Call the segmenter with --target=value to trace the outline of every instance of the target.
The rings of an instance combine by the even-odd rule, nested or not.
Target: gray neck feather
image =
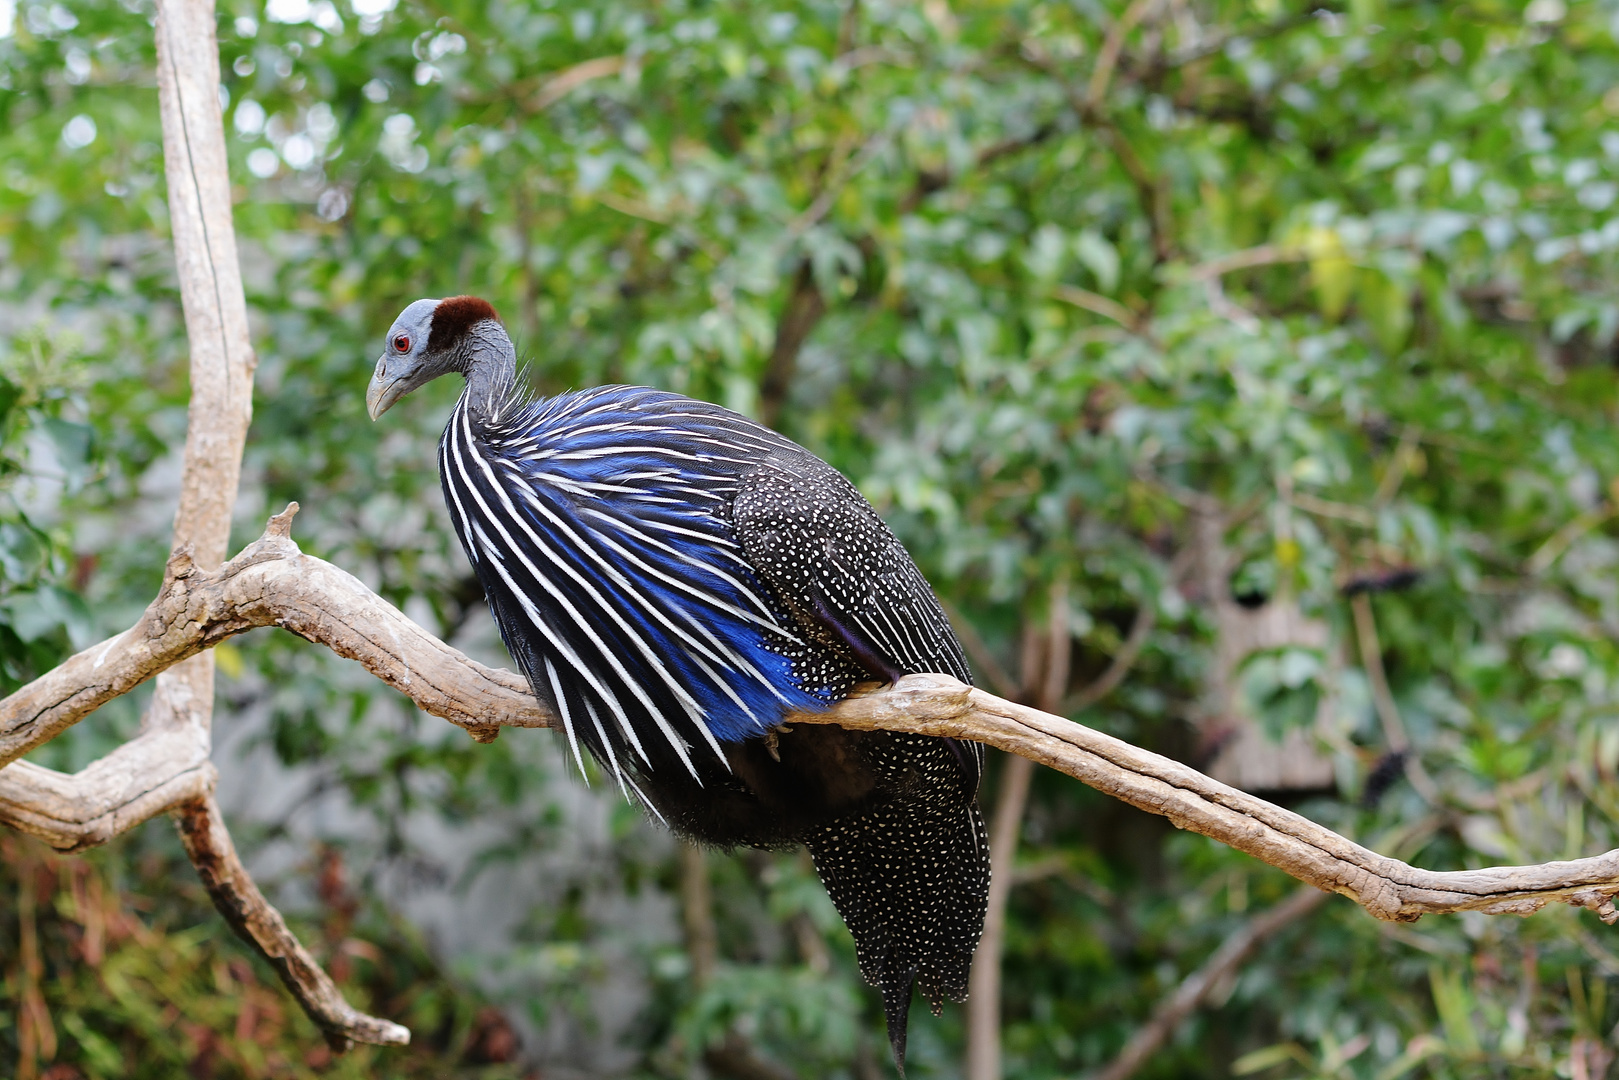
[[[500,407],[510,394],[516,379],[516,362],[515,349],[502,326],[494,320],[484,320],[473,325],[466,334],[458,351],[458,368],[466,378],[465,396],[468,408],[474,419],[487,422],[495,418]]]

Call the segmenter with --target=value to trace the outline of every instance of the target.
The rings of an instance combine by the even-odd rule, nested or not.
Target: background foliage
[[[1069,606],[1074,691],[1103,671],[1143,606],[1157,619],[1124,685],[1078,718],[1140,743],[1202,761],[1217,620],[1186,561],[1196,508],[1217,508],[1234,562],[1223,588],[1253,608],[1285,602],[1325,621],[1330,644],[1259,656],[1239,673],[1248,706],[1274,734],[1307,723],[1338,782],[1296,804],[1315,819],[1372,842],[1404,830],[1408,858],[1438,868],[1575,856],[1618,846],[1619,443],[1614,438],[1619,318],[1619,5],[1605,0],[1301,3],[1290,0],[798,2],[220,0],[220,29],[243,261],[261,366],[237,541],[293,497],[304,548],[356,572],[430,628],[495,658],[479,595],[441,512],[431,450],[454,387],[433,386],[371,426],[360,402],[381,331],[419,295],[482,294],[507,316],[539,390],[634,380],[702,396],[768,419],[846,471],[878,505],[992,660],[1014,673],[1054,594]],[[710,856],[719,965],[700,987],[679,920],[677,852],[599,785],[584,794],[541,736],[482,747],[421,718],[328,654],[265,634],[221,650],[224,753],[272,755],[282,770],[239,775],[298,788],[277,812],[244,820],[288,901],[321,918],[312,835],[341,844],[376,915],[361,937],[392,956],[389,883],[446,859],[413,820],[481,832],[452,893],[503,867],[537,868],[551,892],[507,895],[518,930],[500,949],[459,956],[455,989],[422,952],[356,984],[463,1063],[478,993],[502,1003],[550,1076],[588,1059],[598,1074],[688,1076],[734,1038],[807,1076],[882,1076],[880,1014],[825,897],[796,857]],[[184,344],[167,240],[148,3],[0,1],[0,451],[0,680],[12,687],[78,645],[127,626],[160,579],[184,420]],[[1147,1068],[1158,1076],[1598,1076],[1612,1062],[1619,950],[1589,912],[1383,926],[1336,900],[1271,942]],[[81,865],[11,844],[0,916],[6,1011],[47,1010],[55,1036],[49,1055],[27,1023],[0,1022],[0,1054],[58,1078],[136,1076],[181,1053],[206,1075],[344,1074],[199,903],[156,824]],[[1289,891],[1280,875],[1051,776],[1038,776],[1012,901],[1004,1007],[1009,1076],[1054,1078],[1097,1066],[1229,931]],[[1344,591],[1373,584],[1379,648],[1394,702],[1434,788],[1425,795],[1395,775]],[[139,702],[125,702],[35,757],[60,768],[81,764],[132,726]],[[913,1025],[913,1076],[958,1073],[960,1012]],[[589,820],[605,855],[548,864]],[[85,881],[113,927],[91,964]],[[53,991],[28,997],[27,935]],[[151,1015],[151,993],[170,1000],[195,1031]],[[359,830],[304,811],[337,800]],[[602,1021],[600,992],[616,987],[623,1022]]]

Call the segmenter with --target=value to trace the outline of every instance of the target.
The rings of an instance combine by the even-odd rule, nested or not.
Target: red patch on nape
[[[427,353],[435,353],[453,347],[475,324],[487,320],[499,321],[499,317],[492,305],[478,297],[465,295],[448,298],[440,302],[434,310],[427,349]]]

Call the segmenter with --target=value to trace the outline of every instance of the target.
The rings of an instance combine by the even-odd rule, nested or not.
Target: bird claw
[[[766,732],[763,738],[765,748],[773,760],[779,763],[781,759],[779,751],[779,734],[789,733],[793,730],[790,726],[783,724]]]

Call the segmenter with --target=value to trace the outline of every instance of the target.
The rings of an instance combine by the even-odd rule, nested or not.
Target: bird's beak
[[[390,371],[386,363],[386,358],[381,358],[368,387],[366,398],[367,409],[372,421],[376,420],[411,389],[403,374]]]

